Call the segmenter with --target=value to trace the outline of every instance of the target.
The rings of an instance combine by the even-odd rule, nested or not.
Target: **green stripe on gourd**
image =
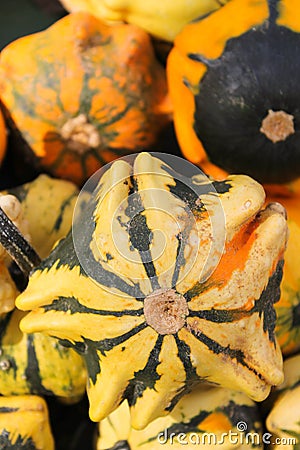
[[[71,227],[73,211],[77,198],[78,190],[73,183],[63,180],[59,180],[49,177],[48,175],[42,174],[32,181],[4,192],[14,195],[21,203],[24,217],[28,225],[28,229],[31,239],[31,244],[42,258],[48,255],[55,242],[66,235]]]
[[[281,206],[273,203],[263,210],[264,192],[260,185],[247,176],[231,176],[214,192],[206,185],[202,185],[203,193],[198,199],[193,195],[198,179],[192,179],[190,189],[180,187],[178,174],[161,160],[144,152],[135,157],[133,165],[121,160],[113,163],[100,180],[94,194],[72,231],[32,273],[27,289],[16,299],[19,308],[32,311],[21,322],[22,330],[30,333],[40,331],[58,338],[62,343],[73,346],[85,359],[89,375],[88,393],[92,420],[100,420],[112,411],[125,399],[130,403],[133,427],[142,428],[152,420],[171,411],[182,396],[196,384],[206,381],[243,391],[259,402],[268,396],[271,386],[282,382],[282,357],[274,335],[275,319],[273,304],[278,300],[283,258],[287,234],[286,220]],[[225,217],[226,229],[225,249],[221,248],[219,265],[212,271],[217,251],[209,258],[213,240],[210,221],[217,200],[221,202]],[[164,234],[166,245],[162,246],[160,231]]]
[[[262,426],[258,406],[244,394],[222,388],[210,388],[204,386],[199,389],[195,389],[181,399],[171,413],[152,422],[144,430],[134,430],[130,424],[130,412],[126,402],[122,403],[116,410],[105,419],[99,423],[99,437],[97,443],[97,450],[155,450],[161,446],[167,449],[179,449],[183,446],[190,448],[194,447],[204,449],[214,448],[239,449],[262,449]],[[244,426],[244,430],[238,429]]]
[[[293,450],[300,450],[300,414],[299,410],[300,394],[300,355],[298,354],[288,358],[284,361],[284,372],[285,378],[283,383],[275,389],[273,395],[268,403],[269,410],[266,420],[266,425],[267,429],[273,436],[273,448],[276,450],[284,449]],[[278,438],[276,442],[274,438]]]
[[[0,397],[0,448],[8,450],[54,450],[54,442],[49,421],[47,405],[43,398],[31,395],[25,396],[21,395],[17,396]]]
[[[85,391],[86,377],[86,370],[82,358],[75,352],[71,349],[66,348],[60,345],[57,340],[41,333],[33,334],[22,333],[19,328],[19,323],[24,313],[16,309],[4,317],[1,322],[0,351],[0,394],[4,396],[29,394],[50,395],[72,398],[83,395]]]

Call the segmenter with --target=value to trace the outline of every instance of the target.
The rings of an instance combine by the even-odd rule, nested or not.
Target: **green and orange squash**
[[[88,13],[78,12],[64,17],[45,30],[16,40],[2,50],[0,60],[0,94],[15,143],[15,152],[19,152],[24,163],[23,172],[27,166],[81,184],[101,166],[121,155],[147,148],[154,143],[160,131],[171,119],[171,107],[168,95],[165,71],[156,59],[149,35],[137,26],[126,24],[107,25]]]
[[[121,159],[113,163],[97,182],[95,190],[85,209],[74,222],[72,231],[31,274],[27,288],[17,299],[19,309],[33,310],[22,319],[20,326],[25,333],[42,332],[55,337],[81,354],[85,360],[89,376],[88,393],[92,420],[99,421],[113,411],[125,399],[129,401],[133,428],[141,429],[157,417],[168,414],[184,394],[203,381],[242,391],[259,402],[267,397],[272,386],[282,382],[282,356],[274,334],[275,322],[274,304],[279,298],[283,256],[288,236],[284,209],[278,204],[270,204],[263,210],[265,195],[262,186],[247,176],[232,176],[222,182],[210,182],[204,175],[182,176],[171,167],[166,160],[147,153],[141,153],[129,161]],[[179,158],[179,168],[185,162]]]

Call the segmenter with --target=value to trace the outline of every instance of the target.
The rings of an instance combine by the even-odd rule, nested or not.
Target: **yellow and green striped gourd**
[[[88,372],[88,390],[91,420],[99,421],[113,411],[125,398],[129,401],[133,428],[141,429],[156,418],[169,413],[184,394],[203,381],[242,391],[258,402],[267,397],[272,386],[282,382],[282,356],[274,334],[275,320],[274,303],[279,299],[283,257],[287,236],[285,212],[281,205],[271,204],[263,209],[265,198],[263,187],[247,176],[231,176],[221,182],[208,183],[207,179],[196,176],[185,182],[165,161],[147,153],[141,153],[131,161],[119,160],[112,164],[100,179],[93,195],[70,233],[32,273],[27,288],[17,299],[19,309],[33,310],[21,320],[21,328],[25,333],[41,332],[56,337],[63,343],[71,346],[84,357]],[[213,229],[211,225],[218,212],[217,204],[224,215],[224,246],[218,246],[222,224]]]

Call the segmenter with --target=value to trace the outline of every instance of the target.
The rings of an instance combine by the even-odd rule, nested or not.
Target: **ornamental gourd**
[[[192,0],[188,4],[183,0],[166,0],[160,2],[149,0],[60,0],[68,11],[86,11],[106,21],[113,22],[121,21],[134,24],[142,28],[157,38],[169,41],[173,41],[175,37],[183,27],[186,24],[196,18],[204,15],[218,8],[228,0]]]
[[[86,369],[82,358],[74,351],[59,344],[56,339],[46,336],[41,333],[31,334],[21,333],[19,326],[20,320],[24,317],[24,313],[16,309],[0,319],[0,326],[1,330],[0,343],[0,394],[6,396],[32,394],[63,397],[72,400],[77,400],[85,393],[86,377]]]
[[[46,257],[57,240],[66,235],[71,227],[73,210],[77,199],[78,191],[74,184],[63,180],[56,180],[45,175],[39,175],[34,181],[0,192],[0,207],[22,234],[31,244],[41,258]],[[0,298],[0,314],[9,312],[14,309],[17,293],[16,282],[25,283],[20,274],[15,274],[15,268],[2,245],[0,245],[0,277],[1,281]],[[3,223],[2,222],[2,230],[6,236]],[[10,277],[13,273],[14,280]]]
[[[0,164],[1,164],[4,158],[6,152],[7,142],[7,133],[6,126],[2,112],[0,111]]]
[[[72,231],[31,274],[27,288],[17,299],[19,309],[32,310],[21,322],[20,327],[25,333],[42,332],[57,338],[66,345],[74,347],[85,359],[89,376],[88,393],[92,420],[99,421],[113,411],[125,399],[129,401],[133,428],[141,429],[154,419],[171,411],[182,396],[204,380],[219,385],[242,391],[259,402],[268,396],[271,386],[282,382],[282,356],[274,334],[275,314],[273,303],[278,300],[284,250],[286,245],[287,229],[284,209],[278,204],[271,204],[262,210],[265,199],[263,188],[248,176],[232,176],[221,182],[211,182],[203,175],[188,177],[178,174],[168,163],[170,155],[159,158],[147,153],[142,153],[129,160],[118,160],[110,166],[96,183],[94,192],[85,209],[74,222]],[[177,167],[183,167],[185,162],[180,158]]]
[[[134,430],[130,425],[130,413],[127,403],[123,402],[118,409],[111,414],[99,424],[99,437],[97,443],[97,450],[117,449],[124,450],[156,450],[161,446],[167,450],[184,448],[199,448],[203,450],[214,448],[239,449],[262,449],[262,426],[258,406],[244,394],[223,388],[199,388],[184,396],[167,416],[157,419],[151,423],[143,430]],[[239,423],[246,424],[247,428],[243,430],[239,429]],[[250,436],[255,434],[255,438],[246,440],[246,435]],[[233,433],[230,440],[230,432]],[[238,441],[242,446],[237,445]]]
[[[54,441],[49,420],[47,404],[43,398],[36,396],[15,396],[11,397],[0,397],[0,448],[7,450],[54,450]]]
[[[23,37],[11,43],[1,51],[0,66],[0,90],[1,96],[16,145],[15,153],[19,152],[25,167],[34,168],[81,184],[102,165],[122,155],[146,148],[154,143],[160,131],[171,119],[171,107],[168,97],[165,71],[155,58],[149,35],[135,25],[123,24],[107,25],[90,14],[79,12],[66,16],[44,31]]]
[[[18,295],[18,291],[14,281],[10,275],[9,268],[11,261],[4,247],[0,243],[0,321],[5,315],[5,314],[13,310],[15,306],[15,299]],[[12,222],[14,226],[18,227],[23,236],[29,238],[28,229],[28,223],[24,216],[21,205],[17,198],[13,195],[0,193],[0,208]],[[1,222],[1,228],[3,225]]]
[[[86,371],[82,358],[71,349],[64,348],[53,338],[39,334],[25,334],[20,331],[19,323],[24,314],[15,308],[15,299],[18,294],[16,283],[16,272],[11,270],[12,266],[4,247],[0,246],[1,258],[1,308],[0,327],[1,331],[0,340],[0,395],[17,395],[30,394],[53,395],[75,399],[85,393]],[[19,235],[15,233],[12,237],[3,220],[4,213],[11,220],[13,225],[22,233],[21,238],[25,236],[42,256],[46,256],[58,238],[65,236],[71,227],[72,214],[78,192],[75,185],[69,182],[61,180],[55,180],[45,175],[41,175],[34,181],[11,189],[9,193],[3,191],[0,195],[1,219],[1,241],[4,245],[8,241],[13,242],[9,249],[13,249],[12,256],[18,255]],[[7,283],[3,284],[6,276]]]
[[[53,246],[60,238],[65,237],[71,227],[74,208],[77,200],[78,190],[76,186],[70,182],[53,178],[45,174],[42,174],[32,181],[9,189],[3,193],[12,195],[18,199],[21,205],[22,213],[27,224],[27,232],[30,236],[30,242],[41,258],[45,258],[50,252]]]
[[[276,450],[282,450],[286,449],[291,450],[295,450],[299,448],[300,438],[300,414],[299,410],[300,394],[300,355],[298,354],[285,360],[284,365],[284,369],[285,379],[283,384],[277,387],[279,388],[274,392],[279,394],[276,399],[267,417],[266,422],[267,430],[271,432],[273,437],[272,447]],[[277,443],[275,440],[277,437]]]
[[[187,25],[177,37],[168,60],[168,78],[174,110],[174,118],[177,136],[184,155],[193,162],[200,165],[206,172],[219,179],[224,177],[228,173],[242,173],[247,174],[264,184],[277,184],[290,183],[300,177],[300,169],[299,132],[300,128],[299,101],[299,86],[298,82],[300,74],[299,52],[300,40],[300,16],[298,12],[298,3],[293,0],[234,0],[205,18]]]

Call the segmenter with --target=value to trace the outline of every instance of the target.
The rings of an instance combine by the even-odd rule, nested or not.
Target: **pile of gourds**
[[[13,175],[0,192],[0,449],[52,450],[59,445],[55,440],[56,416],[51,410],[51,397],[71,408],[87,394],[90,419],[98,425],[93,437],[95,450],[155,450],[162,445],[166,448],[254,448],[297,449],[300,444],[299,410],[300,352],[300,153],[299,148],[300,106],[300,19],[296,0],[193,0],[188,8],[185,1],[91,0],[62,0],[67,15],[45,30],[16,40],[0,51],[0,164]],[[174,123],[175,138],[166,133]],[[188,176],[179,170],[194,167]],[[67,437],[60,449],[68,450]],[[178,148],[185,159],[177,160]]]

